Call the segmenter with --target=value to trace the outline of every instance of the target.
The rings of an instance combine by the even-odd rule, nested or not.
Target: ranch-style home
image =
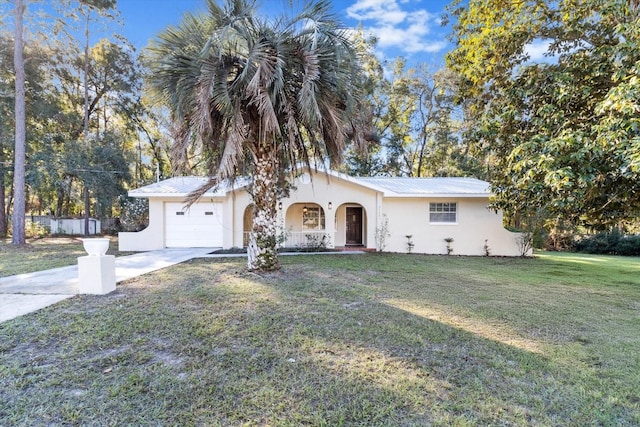
[[[511,233],[503,227],[502,215],[487,208],[490,194],[488,182],[470,178],[421,178],[353,177],[333,171],[310,171],[300,174],[295,180],[289,196],[278,203],[278,220],[284,247],[298,247],[324,245],[331,248],[357,249],[434,254],[476,255],[520,256],[519,233]],[[219,247],[228,249],[247,246],[252,220],[252,201],[247,191],[248,179],[239,179],[231,186],[220,186],[208,192],[189,208],[185,208],[184,197],[206,183],[207,177],[175,177],[129,191],[129,196],[149,199],[149,226],[140,232],[124,232],[119,234],[119,251],[145,251],[171,247]]]

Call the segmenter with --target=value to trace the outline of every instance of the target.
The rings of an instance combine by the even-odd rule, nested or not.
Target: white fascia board
[[[390,193],[388,194],[384,194],[384,197],[393,198],[489,198],[491,193],[420,193]]]
[[[131,191],[127,193],[129,197],[140,198],[149,198],[147,199],[156,198],[176,200],[182,201],[187,198],[189,194],[182,194],[160,193],[136,193]],[[200,199],[212,198],[219,199],[224,199],[226,196],[226,194],[221,194],[218,193],[214,194],[206,194],[200,197]]]

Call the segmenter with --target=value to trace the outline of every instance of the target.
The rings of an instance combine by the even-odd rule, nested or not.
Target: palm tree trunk
[[[260,144],[256,157],[255,168],[253,179],[253,200],[254,204],[253,217],[253,225],[248,247],[248,269],[253,270],[270,271],[277,270],[279,266],[277,255],[277,193],[278,152],[274,149]]]

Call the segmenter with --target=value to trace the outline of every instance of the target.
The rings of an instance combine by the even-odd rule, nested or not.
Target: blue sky
[[[444,55],[451,47],[446,39],[449,29],[440,26],[440,18],[449,1],[435,0],[337,0],[332,2],[334,10],[346,25],[356,27],[359,23],[369,33],[378,37],[378,53],[380,57],[391,61],[400,54],[413,62],[425,62],[437,67],[444,66]],[[122,33],[138,48],[142,48],[161,31],[169,25],[178,25],[184,12],[196,12],[205,10],[205,0],[118,0],[118,5],[123,21]],[[261,10],[268,14],[276,14],[288,6],[290,0],[258,0]],[[295,5],[300,0],[293,0]]]

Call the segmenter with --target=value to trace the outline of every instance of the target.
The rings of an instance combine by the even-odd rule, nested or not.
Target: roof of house
[[[488,196],[490,193],[490,186],[488,182],[473,178],[453,177],[419,178],[395,177],[358,177],[353,180],[369,184],[382,190],[385,196],[390,197],[423,196],[452,195],[479,196]]]
[[[490,193],[489,183],[473,178],[448,177],[428,178],[380,177],[354,177],[331,171],[329,175],[381,192],[386,197],[450,197],[454,196],[473,197],[488,197]],[[175,177],[129,191],[129,195],[133,197],[184,197],[206,184],[210,180],[206,177],[185,176],[187,177]],[[249,177],[240,177],[233,184],[227,181],[221,183],[215,188],[209,190],[203,195],[209,197],[223,197],[230,191],[242,188],[249,184]]]
[[[209,178],[205,177],[186,176],[171,178],[128,191],[130,197],[184,197],[208,183]],[[246,186],[249,180],[246,178],[239,178],[232,184],[227,181],[222,182],[217,186],[207,191],[203,196],[212,197],[222,197],[228,192],[234,189],[238,189]]]

